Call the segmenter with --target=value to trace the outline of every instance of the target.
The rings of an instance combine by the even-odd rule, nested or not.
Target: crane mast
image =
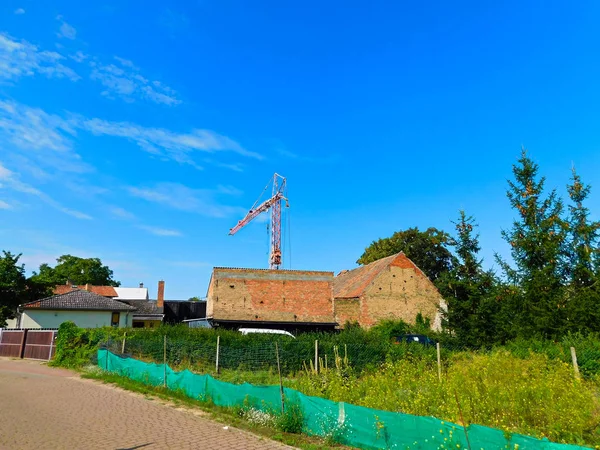
[[[241,229],[262,213],[270,210],[271,214],[270,241],[270,250],[269,265],[270,269],[279,269],[282,264],[281,237],[281,204],[285,199],[286,207],[289,207],[287,196],[286,178],[276,173],[275,173],[272,179],[266,187],[263,193],[268,190],[270,184],[272,184],[271,197],[259,204],[260,197],[255,203],[243,219],[239,221],[234,227],[230,229],[229,235],[234,235]]]

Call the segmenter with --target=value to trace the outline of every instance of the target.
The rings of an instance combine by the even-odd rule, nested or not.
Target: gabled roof
[[[164,307],[157,307],[157,300],[121,300],[121,302],[129,305],[135,308],[134,317],[141,316],[158,316],[162,317],[164,311]]]
[[[133,311],[135,308],[122,302],[118,301],[90,292],[83,290],[75,290],[62,294],[56,295],[21,305],[25,309],[62,310],[84,310],[107,311]]]
[[[361,296],[377,276],[384,270],[391,266],[397,266],[403,268],[411,268],[426,278],[424,273],[402,252],[399,253],[380,259],[368,264],[349,271],[342,272],[335,278],[333,291],[334,293],[334,298],[356,298]]]
[[[90,292],[106,297],[117,297],[118,295],[114,287],[110,286],[94,286],[89,284],[81,285],[70,285],[59,285],[55,287],[53,291],[55,295],[65,294],[66,293],[77,290],[82,290]]]

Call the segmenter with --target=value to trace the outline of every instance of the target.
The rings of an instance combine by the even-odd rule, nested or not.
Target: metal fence
[[[401,342],[394,344],[383,341],[379,343],[332,343],[325,340],[297,340],[283,336],[275,337],[269,343],[263,339],[254,345],[224,344],[217,334],[214,339],[198,341],[182,338],[168,338],[157,333],[154,339],[123,335],[122,339],[108,339],[102,346],[117,354],[121,354],[156,363],[167,363],[172,367],[204,373],[218,373],[222,371],[254,372],[261,371],[277,372],[279,356],[279,368],[284,375],[292,375],[301,371],[312,373],[324,370],[345,368],[358,372],[368,369],[376,369],[383,364],[404,359],[425,360],[437,365],[440,373],[458,357],[489,354],[499,351],[505,351],[519,358],[526,359],[532,354],[542,354],[551,360],[559,360],[572,365],[575,377],[593,378],[600,375],[600,341],[593,345],[583,345],[579,348],[567,344],[555,345],[549,348],[540,348],[512,345],[484,349],[431,342]]]

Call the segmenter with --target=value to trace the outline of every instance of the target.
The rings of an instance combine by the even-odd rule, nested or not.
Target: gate
[[[10,357],[21,358],[22,354],[23,345],[25,340],[26,330],[3,330],[0,334],[0,356],[6,357]]]
[[[46,360],[50,360],[54,356],[55,350],[55,342],[57,331],[55,330],[37,330],[29,329],[26,334],[23,358],[29,359]]]

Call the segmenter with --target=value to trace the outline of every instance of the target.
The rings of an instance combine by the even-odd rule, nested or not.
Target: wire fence
[[[175,368],[201,373],[219,374],[224,371],[235,371],[240,374],[264,371],[276,373],[278,369],[277,357],[280,361],[279,367],[283,376],[290,377],[300,372],[313,373],[342,368],[358,373],[371,369],[376,369],[385,363],[409,359],[427,361],[437,366],[441,373],[459,357],[505,351],[523,360],[534,354],[541,354],[551,360],[559,360],[572,365],[575,377],[590,378],[600,376],[600,342],[591,341],[576,347],[567,343],[535,346],[516,343],[485,349],[468,347],[455,344],[430,342],[390,343],[386,341],[358,343],[337,343],[325,340],[298,340],[286,338],[261,339],[257,341],[224,343],[217,334],[213,339],[193,340],[183,337],[168,337],[157,332],[150,339],[148,334],[128,336],[126,331],[121,339],[108,338],[101,345],[114,353],[132,357],[149,362],[166,363]]]

